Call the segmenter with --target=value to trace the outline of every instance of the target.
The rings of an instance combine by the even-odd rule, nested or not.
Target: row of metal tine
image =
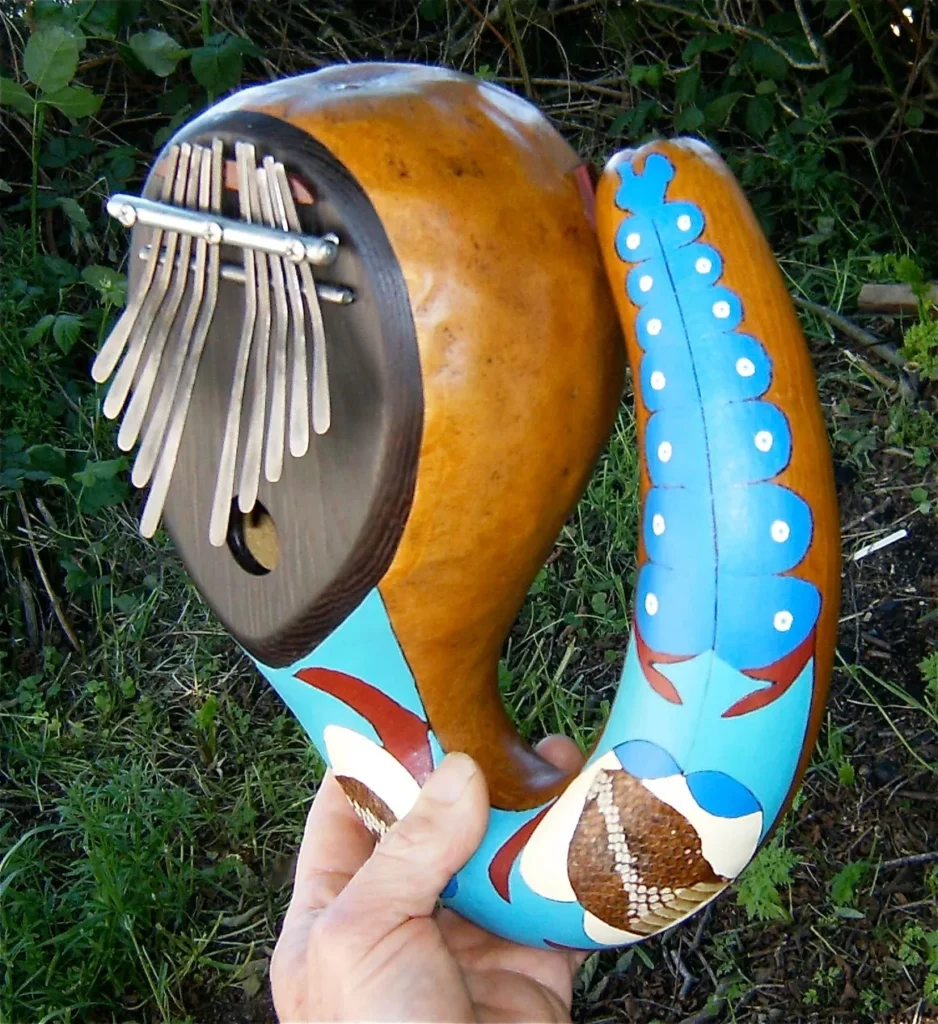
[[[210,543],[218,547],[225,543],[234,495],[242,512],[250,512],[257,499],[262,467],[267,481],[276,482],[282,474],[286,438],[291,456],[302,457],[310,446],[310,424],[317,435],[328,431],[331,418],[325,331],[317,288],[308,262],[244,246],[242,273],[221,264],[220,232],[190,230],[184,224],[182,232],[154,226],[139,280],[124,311],[91,368],[95,381],[104,382],[118,368],[104,403],[104,414],[113,420],[125,408],[117,443],[126,452],[140,439],[131,479],[138,488],[151,484],[139,525],[142,536],[151,537],[157,529],[172,479],[201,357],[216,309],[220,276],[243,280],[244,314],[234,365],[209,524]],[[203,211],[203,223],[213,229],[221,219],[224,166],[224,145],[216,138],[210,148],[186,143],[171,147],[165,158],[160,205],[169,211],[164,221],[172,224],[172,208]],[[258,167],[254,145],[238,142],[235,147],[241,225],[258,225],[304,238],[285,165],[266,155]],[[307,315],[312,339],[312,383],[307,366]],[[350,301],[340,288],[325,297],[338,302]],[[132,207],[118,204],[121,220]],[[257,234],[272,237],[269,230],[254,228]],[[180,311],[187,288],[190,300]]]

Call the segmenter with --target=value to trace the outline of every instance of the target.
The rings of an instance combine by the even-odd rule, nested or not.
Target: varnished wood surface
[[[236,95],[221,108],[258,109],[296,125],[324,144],[350,169],[374,204],[404,272],[417,334],[424,388],[424,426],[414,501],[399,548],[380,588],[399,641],[416,679],[432,727],[444,748],[467,751],[481,763],[496,806],[531,807],[562,788],[566,780],[521,742],[499,699],[496,670],[501,648],[531,583],[583,489],[611,429],[622,387],[624,363],[621,336],[577,171],[582,162],[541,114],[505,91],[448,71],[408,66],[368,65],[335,68]]]

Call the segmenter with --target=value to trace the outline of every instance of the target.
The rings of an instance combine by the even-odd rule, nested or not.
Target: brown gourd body
[[[380,587],[392,624],[415,676],[432,726],[444,748],[466,751],[484,766],[495,806],[530,807],[559,791],[565,780],[520,740],[501,703],[495,674],[499,653],[530,584],[578,499],[611,428],[622,390],[625,351],[591,222],[592,200],[581,159],[540,115],[508,92],[435,69],[388,65],[335,68],[238,94],[219,109],[257,110],[289,122],[317,139],[351,170],[374,205],[404,272],[419,349],[424,399],[424,422],[414,500],[397,551]]]

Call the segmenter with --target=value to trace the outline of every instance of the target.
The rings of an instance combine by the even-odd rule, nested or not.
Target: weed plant
[[[0,9],[5,51],[0,90],[4,156],[0,171],[0,749],[0,1021],[272,1019],[265,970],[285,903],[291,863],[322,766],[298,726],[226,637],[184,575],[164,534],[145,544],[135,534],[139,503],[88,372],[92,356],[125,302],[126,238],[102,210],[108,193],[137,190],[160,145],[188,118],[238,86],[360,58],[442,63],[500,83],[536,101],[585,157],[600,166],[615,149],[661,135],[697,134],[727,156],[772,240],[793,295],[852,316],[864,281],[905,281],[920,299],[917,315],[863,320],[901,355],[916,401],[901,400],[897,367],[847,343],[824,316],[805,315],[841,483],[846,551],[902,522],[915,543],[847,568],[840,656],[826,725],[804,786],[777,835],[714,913],[643,947],[590,957],[578,981],[578,1019],[757,1019],[878,1020],[889,1014],[934,1012],[938,1001],[938,865],[882,866],[938,847],[934,794],[938,777],[938,557],[936,553],[938,336],[926,296],[937,265],[938,20],[932,4],[872,0],[616,2],[612,0],[418,0],[176,4],[166,0],[15,0]],[[635,566],[638,463],[628,394],[615,431],[579,506],[534,584],[499,667],[503,697],[526,737],[562,730],[587,747],[611,704],[628,634]]]

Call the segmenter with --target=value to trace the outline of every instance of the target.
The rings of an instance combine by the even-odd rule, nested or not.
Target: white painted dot
[[[729,303],[724,300],[719,300],[713,304],[712,309],[713,315],[719,319],[725,319],[729,317],[731,310]]]
[[[749,358],[739,358],[736,363],[736,370],[739,375],[743,377],[750,377],[754,375],[755,371],[755,365]]]
[[[682,232],[686,232],[690,230],[692,224],[691,217],[686,214],[681,214],[677,220],[677,226]]]
[[[666,378],[663,372],[655,370],[651,375],[650,382],[652,388],[657,391],[664,389],[666,382]]]
[[[659,460],[666,463],[671,459],[673,451],[671,443],[667,441],[663,441],[658,445],[657,453]]]
[[[639,287],[642,292],[649,292],[653,286],[653,278],[649,275],[642,275],[639,281]]]
[[[658,612],[659,604],[657,597],[654,593],[650,592],[646,596],[644,604],[646,612],[653,617]]]
[[[662,328],[662,323],[660,319],[656,318],[653,318],[648,321],[647,328],[648,335],[657,336],[660,332]]]
[[[790,630],[793,624],[793,616],[790,611],[784,610],[777,612],[774,617],[773,622],[774,627],[777,631],[786,632]]]
[[[788,540],[791,531],[788,523],[782,520],[775,520],[771,525],[770,531],[772,539],[778,543],[783,543]]]
[[[656,536],[660,536],[665,532],[666,524],[663,515],[659,514],[655,514],[652,519],[652,528],[653,532]]]
[[[773,435],[768,430],[763,430],[756,433],[754,440],[755,445],[757,449],[763,452],[767,452],[771,450],[774,442]]]
[[[701,257],[696,260],[695,267],[696,271],[701,274],[706,274],[710,272],[712,268],[712,262],[709,258]]]
[[[641,243],[641,237],[639,233],[633,232],[628,235],[626,239],[626,247],[630,250],[634,250],[638,248]]]

